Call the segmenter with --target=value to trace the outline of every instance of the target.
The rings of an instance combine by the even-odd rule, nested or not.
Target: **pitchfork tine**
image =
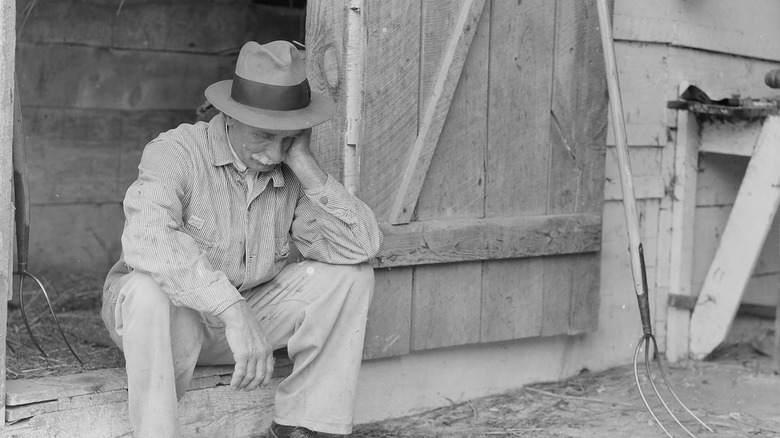
[[[670,408],[661,395],[655,383],[651,367],[651,362],[649,354],[650,346],[650,341],[653,340],[653,345],[656,345],[653,335],[645,335],[645,365],[650,383],[657,397],[663,406],[673,419],[690,437],[695,438],[695,435],[683,425]],[[654,352],[656,357],[660,357],[657,353],[657,346]],[[677,401],[688,411],[687,407],[678,400]],[[671,386],[666,382],[667,389],[671,390]],[[659,362],[659,369],[661,366]]]
[[[662,365],[662,359],[660,354],[656,354],[655,357],[657,364],[658,362],[659,370],[660,374],[667,388],[679,405],[684,408],[685,411],[710,432],[714,432],[714,430],[712,429],[688,408],[680,399],[672,388],[666,376],[666,374]],[[654,347],[654,351],[658,352],[657,344],[655,338],[651,336],[650,338],[653,342]]]
[[[54,321],[58,328],[60,333],[68,348],[72,354],[76,359],[79,363],[83,365],[83,362],[76,353],[70,344],[56,316],[52,305],[48,295],[44,286],[40,280],[34,275],[28,272],[26,274],[34,280],[38,285],[40,289],[43,294],[48,306],[50,312]]]
[[[29,324],[26,314],[24,304],[23,284],[24,284],[25,273],[19,272],[20,281],[19,288],[19,302],[21,313],[22,319],[30,337],[34,344],[44,357],[49,357],[42,348],[33,333]]]

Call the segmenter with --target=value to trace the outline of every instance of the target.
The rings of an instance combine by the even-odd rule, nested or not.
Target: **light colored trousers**
[[[285,347],[294,363],[292,372],[278,387],[275,399],[275,420],[278,424],[301,426],[317,431],[335,434],[351,434],[358,373],[361,361],[367,314],[374,286],[373,269],[368,265],[333,265],[307,260],[300,263],[289,264],[271,281],[242,294],[254,312],[262,330],[273,349]],[[235,364],[226,339],[224,326],[218,318],[186,308],[173,306],[168,297],[148,274],[135,271],[119,279],[104,292],[102,315],[112,337],[126,357],[130,421],[137,437],[179,437],[178,400],[186,394],[195,365],[214,365]]]

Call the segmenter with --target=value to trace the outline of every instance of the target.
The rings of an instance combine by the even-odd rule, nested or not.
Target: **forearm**
[[[293,160],[289,160],[287,164],[299,180],[304,190],[313,190],[324,186],[327,181],[328,175],[319,165],[313,155],[307,154],[302,154]]]

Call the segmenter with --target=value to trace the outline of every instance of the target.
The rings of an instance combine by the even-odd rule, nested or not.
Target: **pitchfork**
[[[651,368],[650,346],[652,342],[655,360],[664,384],[675,400],[685,411],[709,431],[714,431],[700,419],[681,401],[672,388],[666,376],[651,324],[647,277],[642,244],[640,240],[639,227],[631,168],[629,159],[626,133],[610,20],[608,11],[607,0],[597,0],[599,23],[606,69],[610,106],[614,131],[627,229],[628,233],[630,258],[635,290],[637,297],[643,331],[636,348],[633,361],[634,376],[639,393],[648,411],[668,437],[673,438],[651,407],[641,387],[639,376],[638,361],[640,352],[644,346],[644,355],[647,377],[657,398],[678,425],[691,437],[696,437],[680,421],[661,395],[656,385]]]
[[[14,93],[14,121],[12,154],[15,208],[15,221],[17,241],[17,269],[14,275],[19,275],[19,305],[24,324],[34,344],[44,357],[48,357],[31,330],[27,317],[24,304],[24,295],[23,290],[26,276],[32,279],[38,286],[42,292],[52,316],[68,348],[79,363],[83,363],[71,346],[62,328],[57,319],[46,289],[41,281],[34,275],[27,270],[29,247],[30,214],[29,191],[27,183],[27,168],[20,100],[17,86]]]

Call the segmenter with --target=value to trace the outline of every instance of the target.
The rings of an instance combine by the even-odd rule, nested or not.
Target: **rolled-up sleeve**
[[[121,240],[125,264],[129,267],[149,274],[169,296],[174,305],[191,308],[206,313],[217,314],[242,298],[223,272],[214,269],[205,252],[182,228],[183,204],[192,177],[193,167],[186,150],[174,142],[154,141],[146,146],[139,167],[139,177],[128,189],[123,203],[126,220]]]
[[[377,254],[382,243],[382,236],[373,212],[365,203],[348,193],[342,184],[329,175],[325,184],[315,189],[302,191],[298,199],[292,226],[292,237],[303,256],[312,259],[334,264],[358,264],[368,260]]]

